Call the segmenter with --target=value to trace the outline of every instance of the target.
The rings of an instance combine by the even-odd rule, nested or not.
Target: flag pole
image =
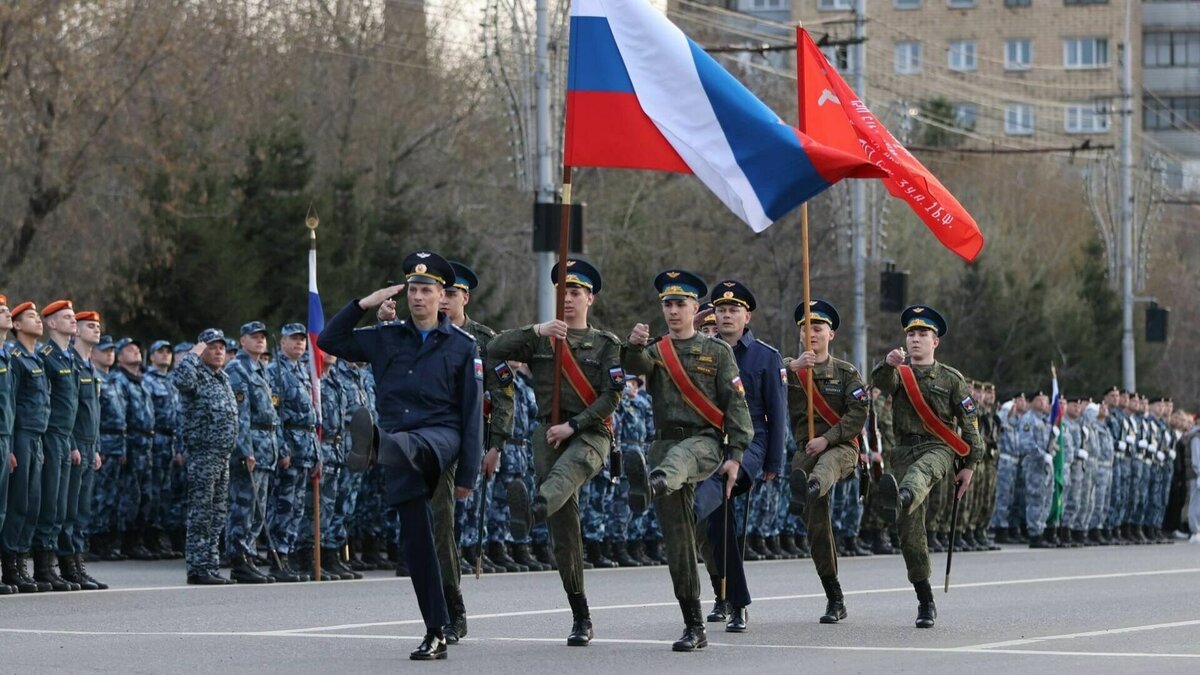
[[[563,171],[562,206],[560,218],[558,260],[558,273],[560,278],[556,284],[556,319],[565,321],[566,268],[569,251],[569,240],[573,167],[564,164]],[[566,340],[551,340],[555,348],[553,389],[552,390],[552,411],[551,426],[560,424],[561,413],[560,407],[562,384],[563,349],[567,349]]]
[[[806,202],[801,205],[802,272],[803,278],[804,322],[804,342],[800,353],[811,350],[811,323],[810,319],[811,305],[808,205]],[[801,62],[803,25],[799,20],[796,24],[797,50],[797,67],[798,129],[806,134],[804,108],[804,70]],[[815,435],[813,392],[814,377],[809,376],[805,388],[808,441],[812,441]]]
[[[314,472],[312,477],[313,511],[313,551],[314,581],[320,581],[321,576],[320,503],[320,492],[319,473]],[[319,218],[310,203],[309,212],[305,219],[305,224],[310,232],[310,254],[314,260],[317,243],[317,235],[316,231],[319,224]],[[319,453],[320,437],[318,437],[318,467],[320,462]],[[317,349],[316,345],[310,345],[310,350]],[[312,386],[319,387],[319,383],[313,382]],[[316,358],[311,353],[309,358]],[[319,419],[320,413],[318,409],[317,414]]]

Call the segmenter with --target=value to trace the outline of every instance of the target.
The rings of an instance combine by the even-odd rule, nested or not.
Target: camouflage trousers
[[[831,505],[831,513],[834,532],[844,537],[857,537],[863,511],[860,496],[861,489],[856,471],[852,468],[849,476],[838,482],[833,491],[833,501]]]
[[[892,469],[902,491],[906,489],[912,494],[913,499],[908,509],[901,512],[897,522],[902,554],[906,564],[909,581],[913,584],[929,580],[931,569],[925,527],[925,514],[929,492],[945,481],[954,471],[955,456],[952,450],[942,445],[926,443],[918,446],[898,446],[892,452]]]
[[[629,504],[629,481],[625,475],[621,475],[612,485],[610,498],[607,502],[604,517],[606,538],[617,543],[639,538],[630,536],[630,526],[633,516]],[[621,450],[623,456],[642,452],[640,445],[632,444],[623,444]]]
[[[1045,529],[1051,510],[1054,491],[1054,470],[1051,456],[1040,452],[1026,454],[1022,461],[1022,469],[1025,488],[1025,521],[1029,536],[1041,536]]]
[[[41,502],[41,473],[43,454],[41,434],[17,428],[13,436],[12,454],[16,456],[18,466],[9,476],[7,511],[2,534],[4,551],[8,553],[24,553],[30,551]],[[6,464],[2,470],[9,471]]]
[[[1018,524],[1009,520],[1009,512],[1013,502],[1018,464],[1017,458],[1007,453],[1001,453],[995,476],[995,496],[994,507],[990,524],[991,528],[1009,528]]]
[[[1115,529],[1127,523],[1126,517],[1130,498],[1130,487],[1132,469],[1130,457],[1123,455],[1118,455],[1113,461],[1111,486],[1109,491],[1108,512],[1105,527]]]
[[[1134,458],[1131,463],[1131,493],[1126,521],[1129,525],[1140,526],[1145,522],[1150,485],[1150,464],[1140,458]]]
[[[226,533],[227,553],[232,556],[239,553],[255,555],[257,547],[256,542],[264,527],[271,477],[274,470],[257,468],[251,472],[247,470],[245,464],[239,462],[231,467],[229,475],[229,508]]]
[[[1169,500],[1171,479],[1173,472],[1173,466],[1167,462],[1152,464],[1150,470],[1151,475],[1148,496],[1147,512],[1143,525],[1158,528],[1162,528],[1166,515],[1167,505]]]
[[[629,539],[655,542],[663,540],[662,533],[655,510],[651,508],[647,508],[639,514],[632,514],[627,535]]]
[[[555,448],[548,446],[544,434],[534,433],[533,454],[539,497],[546,502],[548,516],[547,520],[554,556],[565,591],[569,594],[584,592],[581,521],[579,507],[579,489],[600,471],[611,446],[611,440],[603,431],[581,430]]]
[[[658,514],[675,595],[678,600],[697,600],[700,596],[700,583],[697,568],[697,542],[694,509],[696,484],[710,476],[720,465],[723,459],[720,441],[708,435],[697,435],[679,441],[669,440],[656,441],[650,447],[647,459],[652,473],[660,473],[666,478],[667,492],[654,499],[654,508]]]
[[[68,555],[87,552],[87,535],[92,517],[92,506],[94,483],[97,472],[94,465],[95,456],[99,451],[99,441],[77,443],[81,456],[81,462],[77,465],[72,465],[69,470],[67,494],[68,499],[62,528],[58,537],[57,548],[58,555]]]
[[[780,534],[791,536],[807,536],[808,531],[804,522],[800,517],[789,512],[789,506],[790,498],[780,498],[778,502],[777,518],[780,525]],[[777,483],[781,495],[790,495],[790,472],[786,471],[777,476],[775,480],[770,482]]]
[[[607,509],[612,497],[613,485],[606,472],[602,470],[582,487],[580,495],[581,523],[582,536],[585,542],[602,542],[606,536]]]
[[[310,469],[294,463],[288,469],[280,468],[276,470],[273,477],[271,493],[268,503],[267,525],[270,529],[271,537],[280,554],[290,554],[295,548],[304,515],[305,503],[308,497],[310,477]]]
[[[153,450],[152,439],[144,434],[131,432],[126,434],[126,470],[123,474],[120,509],[123,523],[122,532],[151,526],[153,516],[156,512],[161,487],[161,483],[155,481],[153,469]]]
[[[495,477],[486,481],[481,472],[477,477],[475,487],[466,499],[453,505],[455,517],[455,526],[458,540],[463,548],[474,548],[479,540],[478,519],[480,500],[483,496],[484,488],[486,483],[489,501],[494,490]],[[487,541],[487,514],[484,513],[484,541]],[[437,540],[437,530],[435,517],[435,543]]]
[[[782,499],[779,481],[764,482],[760,481],[750,495],[749,522],[745,524],[746,532],[751,536],[769,537],[777,535],[779,531],[779,504]]]
[[[322,472],[319,480],[320,494],[320,548],[325,549],[338,548],[346,542],[338,533],[344,528],[345,499],[344,492],[346,470],[341,465],[322,465]],[[300,549],[314,548],[314,502],[313,495],[309,494],[304,501],[303,517],[298,530],[296,547]]]
[[[508,490],[514,482],[522,482],[531,498],[533,494],[532,477],[527,468],[531,461],[528,444],[520,442],[508,442],[505,447],[494,483],[494,489],[490,492],[487,513],[486,531],[488,543],[514,542],[510,529],[511,511],[508,500]],[[527,539],[516,543],[530,543]]]
[[[366,472],[360,475],[360,482],[354,511],[348,521],[349,530],[358,538],[377,538],[383,536],[386,529],[386,507],[384,495],[382,470],[379,465],[374,465]]]
[[[1086,529],[1102,529],[1107,527],[1113,477],[1113,465],[1105,462],[1097,462],[1094,479],[1093,500]]]
[[[853,478],[858,451],[854,445],[846,443],[830,447],[817,456],[810,456],[801,451],[797,451],[792,461],[792,469],[803,469],[809,477],[809,482],[817,481],[821,487],[819,496],[807,498],[805,511],[814,564],[820,577],[824,578],[836,576],[838,571],[834,533],[839,528],[834,519],[835,509],[832,505],[847,476],[858,490],[857,480]]]
[[[70,458],[72,442],[69,436],[49,432],[43,435],[43,450],[44,460],[41,470],[41,498],[32,541],[32,548],[37,551],[57,551],[58,540],[66,515],[71,462]]]
[[[185,553],[185,559],[188,575],[209,573],[217,574],[219,570],[219,542],[221,532],[225,525],[228,496],[229,466],[229,453],[199,448],[189,448],[188,458],[190,466],[189,477]]]
[[[963,500],[965,504],[959,507],[963,509],[960,515],[960,531],[973,531],[979,528],[986,528],[989,524],[994,511],[997,482],[998,459],[985,459],[979,462],[974,472],[968,491]]]
[[[92,506],[92,519],[87,531],[89,535],[121,532],[125,531],[120,509],[121,488],[124,483],[125,468],[120,464],[124,445],[123,435],[101,434],[100,441],[100,450],[103,463],[94,480]]]
[[[950,510],[952,506],[952,489],[950,484],[952,481],[942,480],[932,487],[927,500],[925,522],[926,531],[942,534],[948,533],[950,528]]]
[[[1069,469],[1070,476],[1064,496],[1064,509],[1061,524],[1071,530],[1079,530],[1087,520],[1090,510],[1092,478],[1088,470],[1088,461],[1077,458],[1071,462]]]
[[[155,436],[155,458],[165,464],[159,470],[163,481],[159,495],[158,516],[155,525],[165,530],[183,529],[185,527],[187,503],[187,462],[175,462],[176,446],[170,437]]]

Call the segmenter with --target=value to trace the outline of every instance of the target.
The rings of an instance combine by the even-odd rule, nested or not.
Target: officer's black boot
[[[452,586],[443,586],[443,592],[447,607],[450,623],[443,627],[443,632],[446,642],[451,645],[458,644],[460,640],[466,634],[466,625],[465,608],[461,600],[462,596],[459,590]],[[461,623],[462,633],[458,632]]]
[[[14,573],[19,581],[12,585],[16,585],[20,593],[48,592],[51,590],[48,583],[40,582],[35,581],[30,575],[27,567],[25,554],[18,553],[13,555],[13,567]]]
[[[98,586],[82,577],[76,563],[76,559],[74,555],[66,555],[62,556],[58,556],[59,567],[61,571],[60,576],[68,582],[76,585],[81,590],[98,590]]]
[[[54,556],[53,552],[43,551],[33,551],[34,571],[33,579],[40,585],[44,584],[49,586],[49,590],[56,592],[64,592],[78,589],[59,577],[54,572],[53,564]]]
[[[721,577],[717,576],[711,576],[710,578],[714,591],[715,600],[713,610],[708,614],[706,618],[708,622],[723,622],[727,620],[729,616],[731,608],[727,600],[722,599]]]
[[[640,514],[650,506],[651,496],[651,489],[644,457],[641,452],[624,453],[622,468],[629,483],[629,506],[632,514]]]
[[[836,576],[820,577],[827,597],[827,606],[824,614],[820,618],[820,623],[827,624],[837,623],[847,618],[847,612],[844,603],[844,598],[840,583]]]
[[[604,556],[601,546],[601,542],[595,541],[585,540],[585,560],[597,568],[611,568],[618,567],[616,563]]]
[[[811,557],[811,550],[807,535],[797,535],[795,538],[796,546],[800,553],[800,558],[807,558]]]
[[[928,580],[913,584],[918,597],[919,603],[917,617],[915,625],[919,628],[930,628],[934,626],[937,613],[932,591]]]
[[[362,574],[348,565],[346,561],[342,559],[343,552],[343,548],[333,548],[331,552],[338,571],[344,577],[348,574],[351,579],[358,580],[363,578]]]
[[[640,561],[630,555],[627,542],[617,541],[610,541],[608,544],[610,550],[609,555],[620,567],[638,567],[642,566]]]
[[[769,552],[766,550],[762,535],[750,535],[747,541],[744,559],[747,561],[754,561],[767,560],[771,559]]]
[[[789,479],[789,486],[790,496],[788,508],[789,513],[803,519],[806,510],[808,477],[806,473],[803,469],[797,468],[791,472]]]
[[[34,592],[32,591],[21,591],[20,586],[23,582],[16,571],[16,567],[15,556],[6,553],[0,554],[0,569],[2,569],[2,574],[0,574],[0,595],[7,595],[22,592]]]
[[[417,649],[410,652],[410,660],[442,660],[447,658],[448,654],[446,637],[441,630],[438,630],[427,634]]]
[[[781,534],[779,537],[779,545],[782,552],[783,552],[787,559],[796,559],[801,557],[800,551],[796,548],[795,543],[794,536],[790,534]]]
[[[244,553],[238,552],[231,557],[231,563],[230,578],[239,583],[254,584],[260,584],[271,583],[271,578],[261,572],[253,562],[244,554]]]
[[[140,533],[136,531],[130,531],[125,533],[122,549],[124,554],[130,559],[142,561],[156,560],[158,557],[148,550],[142,543]]]
[[[729,616],[726,622],[725,632],[738,633],[742,633],[748,631],[748,621],[749,615],[747,607],[737,607],[731,605]]]
[[[628,544],[631,557],[635,558],[643,566],[656,566],[658,563],[647,555],[646,550],[646,543],[641,540],[630,540]]]
[[[86,568],[83,554],[74,554],[74,569],[78,571],[79,577],[96,586],[97,590],[107,590],[110,586],[96,579],[89,574]]]
[[[705,626],[699,600],[681,600],[680,605],[685,624],[685,630],[681,638],[673,643],[672,650],[679,652],[689,652],[707,647],[707,639]]]
[[[1057,532],[1057,528],[1053,527],[1047,527],[1043,534],[1042,540],[1046,548],[1056,548],[1060,547],[1060,543]]]
[[[594,634],[586,597],[583,593],[568,593],[568,599],[572,612],[573,620],[571,632],[567,639],[567,646],[587,646],[593,638]]]

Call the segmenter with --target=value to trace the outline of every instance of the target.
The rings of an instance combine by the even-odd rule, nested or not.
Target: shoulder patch
[[[963,399],[960,404],[964,411],[968,414],[973,414],[976,410],[976,404],[972,397],[968,395],[968,396]]]
[[[235,394],[236,401],[240,404],[245,401],[245,395],[244,391],[239,390]]]
[[[778,349],[756,337],[755,342],[764,347],[778,354],[780,353]]]
[[[786,385],[788,384],[788,380],[787,373],[788,373],[787,368],[780,368],[779,371],[780,377],[783,384]]]
[[[498,380],[501,385],[508,385],[512,383],[514,377],[512,371],[506,362],[502,361],[493,368]]]
[[[475,337],[465,330],[455,325],[451,324],[451,328],[459,334],[467,338],[473,342],[476,341]],[[480,360],[480,378],[482,374],[482,363]]]
[[[866,391],[861,387],[856,387],[851,393],[852,397],[856,400],[860,402],[866,402],[868,397]]]
[[[743,396],[745,395],[745,390],[740,376],[732,378],[731,383],[733,389]]]
[[[484,378],[484,369],[483,362],[481,358],[477,357],[473,359],[474,365],[475,380],[482,382]]]
[[[608,373],[614,388],[619,390],[624,388],[625,378],[625,374],[623,368],[619,366],[610,367]]]

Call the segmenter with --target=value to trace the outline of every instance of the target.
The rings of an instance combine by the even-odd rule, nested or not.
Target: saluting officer
[[[405,283],[381,289],[360,300],[352,301],[335,315],[318,338],[320,348],[340,358],[371,364],[377,386],[378,434],[378,458],[385,471],[387,500],[398,513],[404,553],[427,632],[420,646],[409,655],[414,660],[446,659],[445,626],[450,623],[434,539],[430,501],[442,472],[456,463],[455,497],[462,500],[473,490],[482,459],[482,396],[483,364],[474,339],[438,310],[446,289],[456,281],[451,263],[432,251],[420,250],[404,258]],[[405,290],[411,318],[354,330],[364,313],[400,292]],[[359,443],[357,437],[350,450],[355,454],[372,454],[373,443]]]
[[[725,342],[700,335],[694,325],[700,297],[708,293],[706,283],[695,274],[671,268],[654,279],[669,334],[651,344],[648,325],[639,322],[632,330],[622,356],[622,363],[630,374],[645,375],[653,403],[656,432],[649,454],[650,473],[642,463],[634,460],[626,469],[630,482],[630,506],[639,512],[652,498],[663,533],[674,591],[685,621],[685,632],[673,645],[673,651],[691,651],[707,647],[705,620],[700,607],[700,586],[697,571],[695,501],[696,485],[718,471],[725,479],[725,496],[730,494],[740,475],[740,463],[755,436],[733,350]]]
[[[898,522],[901,546],[908,573],[919,600],[917,628],[928,628],[934,625],[936,610],[929,581],[931,570],[925,530],[925,498],[949,474],[955,474],[957,497],[961,498],[970,485],[975,464],[981,459],[984,450],[976,419],[977,408],[965,379],[958,371],[935,360],[935,351],[947,329],[946,320],[929,306],[913,305],[902,312],[901,320],[906,336],[907,352],[895,348],[872,372],[872,385],[893,396],[893,426],[897,444],[891,454],[892,472],[879,481],[884,517],[889,524]]]
[[[620,340],[613,334],[593,328],[588,322],[589,311],[603,284],[599,270],[583,259],[568,258],[565,273],[556,264],[550,274],[555,284],[565,284],[564,318],[504,332],[491,341],[489,357],[530,364],[540,424],[544,430],[533,433],[534,460],[539,490],[532,508],[534,519],[548,523],[553,545],[554,558],[573,613],[573,627],[566,643],[571,646],[586,646],[594,636],[584,588],[582,538],[578,499],[579,489],[601,470],[614,442],[610,417],[615,411],[624,387],[624,372],[620,365]],[[563,350],[559,424],[551,425],[556,340],[566,340],[567,349]],[[521,513],[518,504],[513,506],[513,529],[523,534],[530,515]]]
[[[837,557],[830,512],[830,491],[835,484],[853,474],[860,451],[860,436],[866,420],[869,395],[857,369],[848,362],[832,357],[828,349],[840,324],[840,317],[835,307],[827,301],[814,299],[807,308],[803,302],[796,307],[794,315],[803,342],[808,323],[809,340],[799,358],[787,360],[789,405],[794,434],[801,444],[792,462],[790,513],[803,516],[809,534],[812,558],[827,597],[826,612],[820,618],[820,623],[833,624],[847,617],[844,598],[838,577]],[[814,437],[808,439],[807,381],[812,378]]]
[[[787,401],[784,366],[778,350],[755,338],[749,326],[757,302],[750,289],[737,280],[724,280],[715,284],[711,298],[718,335],[733,349],[754,431],[754,436],[741,461],[736,483],[730,495],[731,499],[747,492],[759,480],[772,481],[783,469],[787,431]],[[748,614],[747,608],[751,601],[745,574],[741,550],[736,544],[736,524],[731,505],[722,500],[726,477],[719,472],[697,485],[695,510],[706,568],[718,597],[717,605],[707,618],[709,622],[726,621],[727,632],[744,632],[747,628]],[[724,596],[721,592],[722,578],[726,579]]]

